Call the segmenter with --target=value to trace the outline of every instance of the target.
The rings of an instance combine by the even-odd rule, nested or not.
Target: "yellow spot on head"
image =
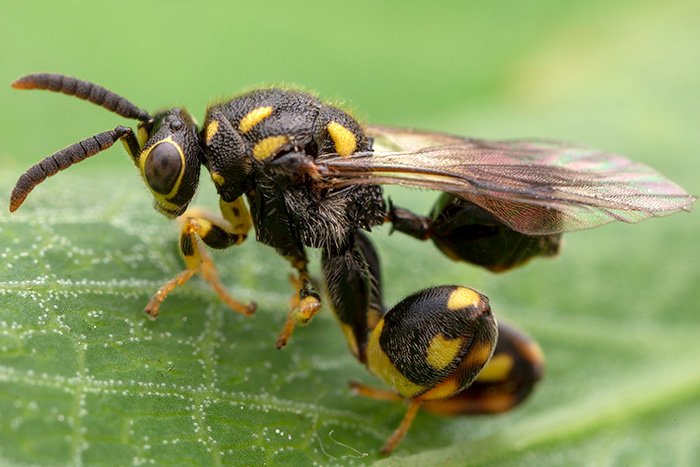
[[[460,350],[463,341],[461,338],[453,339],[447,339],[441,334],[439,334],[431,340],[427,350],[426,357],[427,362],[435,369],[440,370],[448,366],[457,356]]]
[[[272,107],[259,107],[249,112],[246,116],[244,116],[241,120],[239,124],[239,129],[242,134],[244,134],[251,130],[252,128],[272,113],[273,109]]]
[[[262,140],[255,145],[253,149],[253,157],[259,161],[263,161],[277,152],[280,148],[289,143],[289,138],[286,136],[279,135],[281,136],[271,136]]]
[[[470,288],[462,287],[458,287],[450,294],[447,305],[447,309],[451,311],[457,311],[469,307],[469,306],[479,304],[482,300],[480,294]]]
[[[355,152],[357,144],[355,136],[352,132],[339,123],[333,121],[327,124],[328,132],[332,139],[337,153],[342,156],[348,156]]]
[[[209,144],[218,131],[219,125],[219,121],[215,120],[211,121],[213,122],[210,122],[206,129],[205,140],[207,145],[208,144]]]
[[[139,124],[137,132],[137,140],[140,148],[143,148],[146,143],[147,142],[149,137],[147,129],[141,124]]]
[[[503,353],[496,355],[490,360],[488,364],[482,371],[477,378],[478,381],[483,382],[496,382],[505,381],[514,364],[514,360],[510,355]]]
[[[223,185],[225,181],[223,176],[220,174],[216,172],[212,172],[211,175],[212,180],[213,180],[216,185],[221,186]]]
[[[367,351],[367,366],[370,371],[390,385],[404,398],[412,398],[416,395],[424,391],[424,387],[409,380],[399,372],[382,349],[379,343],[379,336],[381,335],[385,321],[381,320],[372,333],[368,342]]]

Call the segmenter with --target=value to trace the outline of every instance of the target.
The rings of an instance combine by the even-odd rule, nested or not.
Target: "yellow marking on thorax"
[[[289,137],[281,135],[279,136],[271,136],[262,140],[255,145],[253,149],[253,157],[259,161],[263,161],[274,154],[283,146],[289,143]]]
[[[368,342],[367,351],[367,366],[370,371],[393,387],[402,397],[411,398],[423,391],[424,387],[409,380],[399,372],[386,354],[381,348],[379,340],[384,324],[384,320],[381,320],[372,333]]]
[[[497,382],[504,381],[510,372],[514,364],[514,359],[509,355],[504,353],[499,355],[494,356],[478,376],[477,380],[481,382]]]
[[[328,132],[332,139],[337,153],[342,156],[348,156],[354,153],[357,146],[357,142],[354,134],[342,125],[333,121],[327,124],[327,128]]]
[[[465,287],[458,287],[450,294],[447,305],[447,309],[451,311],[455,311],[463,309],[481,302],[481,296],[473,290]]]
[[[211,141],[216,134],[218,130],[219,126],[219,121],[215,120],[214,120],[209,123],[209,124],[206,129],[205,140],[206,144],[210,144]]]
[[[460,350],[463,341],[461,338],[453,339],[446,339],[443,334],[438,334],[431,340],[426,353],[426,359],[429,365],[438,370],[440,370],[448,366],[457,356]]]
[[[239,130],[243,135],[249,131],[256,125],[271,114],[273,110],[273,107],[265,106],[267,107],[259,107],[251,111],[242,118],[239,124]]]

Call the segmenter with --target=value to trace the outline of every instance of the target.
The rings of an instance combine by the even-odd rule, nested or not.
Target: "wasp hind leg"
[[[190,209],[181,216],[182,224],[179,245],[181,253],[185,261],[187,268],[162,286],[151,299],[143,311],[153,320],[159,315],[159,307],[168,294],[184,283],[197,272],[201,273],[204,279],[208,282],[219,297],[227,306],[244,315],[252,315],[257,307],[255,303],[245,304],[237,300],[229,294],[219,280],[219,273],[213,260],[203,247],[203,243],[214,249],[222,249],[242,243],[245,239],[250,226],[250,219],[247,209],[240,198],[232,203],[221,201],[220,206],[223,217],[198,209]]]

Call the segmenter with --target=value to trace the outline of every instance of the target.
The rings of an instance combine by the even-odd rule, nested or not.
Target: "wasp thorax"
[[[437,399],[449,397],[461,391],[470,385],[492,356],[497,340],[497,326],[491,311],[487,297],[470,288],[458,286],[443,286],[424,290],[406,298],[387,313],[374,330],[370,338],[367,352],[368,366],[372,372],[395,388],[398,393],[404,398]]]

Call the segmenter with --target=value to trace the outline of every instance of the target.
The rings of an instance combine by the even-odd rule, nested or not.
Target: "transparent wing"
[[[454,194],[487,210],[516,231],[533,235],[544,235],[594,227],[615,220],[635,222],[651,217],[665,216],[681,210],[690,210],[696,198],[649,167],[620,156],[601,152],[592,148],[555,141],[536,140],[492,141],[469,139],[443,134],[382,127],[368,127],[368,133],[375,138],[375,151],[344,157],[329,155],[317,159],[323,178],[323,186],[339,187],[356,184],[395,184],[444,191]]]

